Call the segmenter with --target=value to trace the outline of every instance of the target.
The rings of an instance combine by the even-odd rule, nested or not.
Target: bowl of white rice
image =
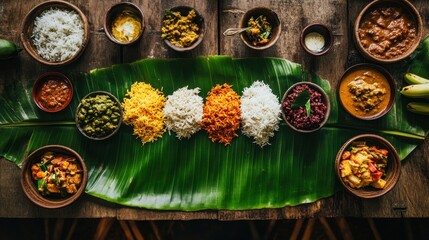
[[[25,18],[22,26],[21,39],[22,45],[29,55],[39,62],[47,65],[56,66],[69,64],[77,59],[82,53],[88,43],[89,37],[89,24],[87,19],[81,10],[71,3],[59,0],[53,1],[46,1],[32,8]]]

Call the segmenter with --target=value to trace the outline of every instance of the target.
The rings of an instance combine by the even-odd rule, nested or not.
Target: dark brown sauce
[[[53,111],[60,109],[66,104],[71,94],[71,90],[69,86],[64,82],[59,80],[54,79],[50,79],[43,82],[38,92],[37,98],[42,106],[47,109]]]

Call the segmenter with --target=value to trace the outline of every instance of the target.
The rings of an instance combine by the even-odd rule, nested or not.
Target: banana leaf
[[[334,173],[334,161],[338,150],[349,138],[362,133],[376,133],[388,139],[396,148],[401,158],[405,158],[426,136],[429,128],[428,124],[407,112],[400,96],[391,112],[380,120],[363,123],[351,118],[339,107],[335,92],[327,81],[315,75],[304,72],[301,66],[284,59],[268,58],[256,58],[236,59],[226,56],[211,56],[188,59],[146,59],[131,63],[93,70],[87,74],[73,73],[68,74],[73,80],[75,95],[70,105],[65,111],[55,114],[44,113],[37,109],[31,99],[32,81],[15,82],[9,91],[0,93],[0,155],[20,166],[27,153],[47,144],[61,144],[73,148],[83,156],[87,165],[89,177],[86,193],[118,204],[152,209],[192,211],[206,209],[253,209],[292,206],[331,196],[340,188]],[[270,85],[274,93],[281,99],[287,88],[296,82],[310,80],[319,84],[330,94],[332,109],[328,125],[315,133],[299,135],[282,122],[279,130],[270,141],[271,145],[261,148],[253,143],[251,139],[241,134],[228,146],[211,142],[205,132],[201,131],[187,140],[179,140],[171,133],[166,132],[163,137],[155,142],[143,145],[132,133],[132,128],[124,124],[114,137],[104,141],[91,141],[82,136],[78,131],[73,120],[76,107],[83,96],[92,91],[99,90],[109,91],[120,99],[124,98],[127,90],[136,81],[148,82],[168,95],[180,87],[201,88],[202,98],[216,84],[229,83],[238,94],[258,79]]]

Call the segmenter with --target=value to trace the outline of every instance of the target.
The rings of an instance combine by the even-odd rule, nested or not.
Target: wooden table
[[[118,1],[109,0],[101,1],[75,0],[71,2],[79,7],[86,15],[90,23],[90,42],[83,55],[74,63],[63,68],[53,68],[37,63],[24,50],[17,59],[0,63],[0,92],[8,90],[3,87],[12,81],[24,81],[35,78],[42,73],[49,70],[66,71],[85,71],[114,64],[130,62],[143,58],[160,58],[191,57],[201,55],[229,55],[233,57],[280,57],[302,64],[306,70],[317,73],[335,86],[345,68],[351,64],[363,61],[355,50],[351,35],[351,28],[358,13],[369,1],[339,0],[285,0],[281,1],[269,0],[204,0],[198,1],[184,0],[176,1],[156,0],[152,1],[132,0],[143,10],[145,17],[146,29],[140,42],[134,46],[121,47],[110,42],[102,30],[104,16],[110,6]],[[403,161],[401,178],[395,188],[385,196],[374,200],[362,200],[342,191],[331,197],[313,203],[292,207],[243,211],[200,211],[196,212],[156,211],[124,207],[112,204],[85,194],[77,203],[63,209],[51,210],[40,208],[30,202],[22,191],[19,182],[19,170],[16,165],[2,159],[0,161],[0,217],[7,218],[63,217],[70,218],[90,218],[111,217],[121,219],[149,219],[154,220],[169,219],[212,219],[227,220],[250,219],[282,219],[289,218],[349,216],[354,217],[429,217],[429,140],[426,140]],[[173,52],[160,39],[161,20],[164,10],[179,5],[187,5],[195,8],[205,17],[207,31],[202,44],[191,52],[183,53]],[[237,27],[240,19],[246,10],[259,6],[264,6],[272,9],[280,16],[282,31],[280,38],[274,46],[264,51],[255,51],[248,48],[242,43],[239,37],[225,38],[221,33],[231,27]],[[0,38],[5,38],[20,44],[19,36],[23,19],[27,12],[42,0],[15,1],[11,0],[0,0]],[[334,31],[334,47],[327,55],[315,58],[305,53],[299,43],[300,32],[306,25],[315,22],[326,24]],[[411,0],[423,17],[425,37],[429,32],[429,6],[426,0]],[[398,85],[402,85],[402,77],[395,73],[395,65],[385,66],[395,75]]]

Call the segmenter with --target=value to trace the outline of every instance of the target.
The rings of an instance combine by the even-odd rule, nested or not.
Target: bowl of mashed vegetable
[[[259,7],[248,10],[242,17],[240,23],[240,28],[247,28],[247,30],[241,33],[241,38],[244,43],[249,47],[256,50],[264,50],[274,45],[280,35],[281,31],[281,26],[280,21],[276,13],[268,8]]]
[[[165,15],[162,21],[161,37],[168,46],[174,50],[179,51],[186,51],[191,50],[198,46],[201,42],[203,38],[205,31],[205,25],[204,18],[193,8],[186,6],[178,6],[165,11]]]
[[[93,140],[104,140],[114,135],[119,129],[122,122],[123,116],[121,104],[115,96],[108,92],[102,91],[95,91],[85,96],[80,102],[77,108],[75,119],[77,127],[82,134],[86,137]]]

